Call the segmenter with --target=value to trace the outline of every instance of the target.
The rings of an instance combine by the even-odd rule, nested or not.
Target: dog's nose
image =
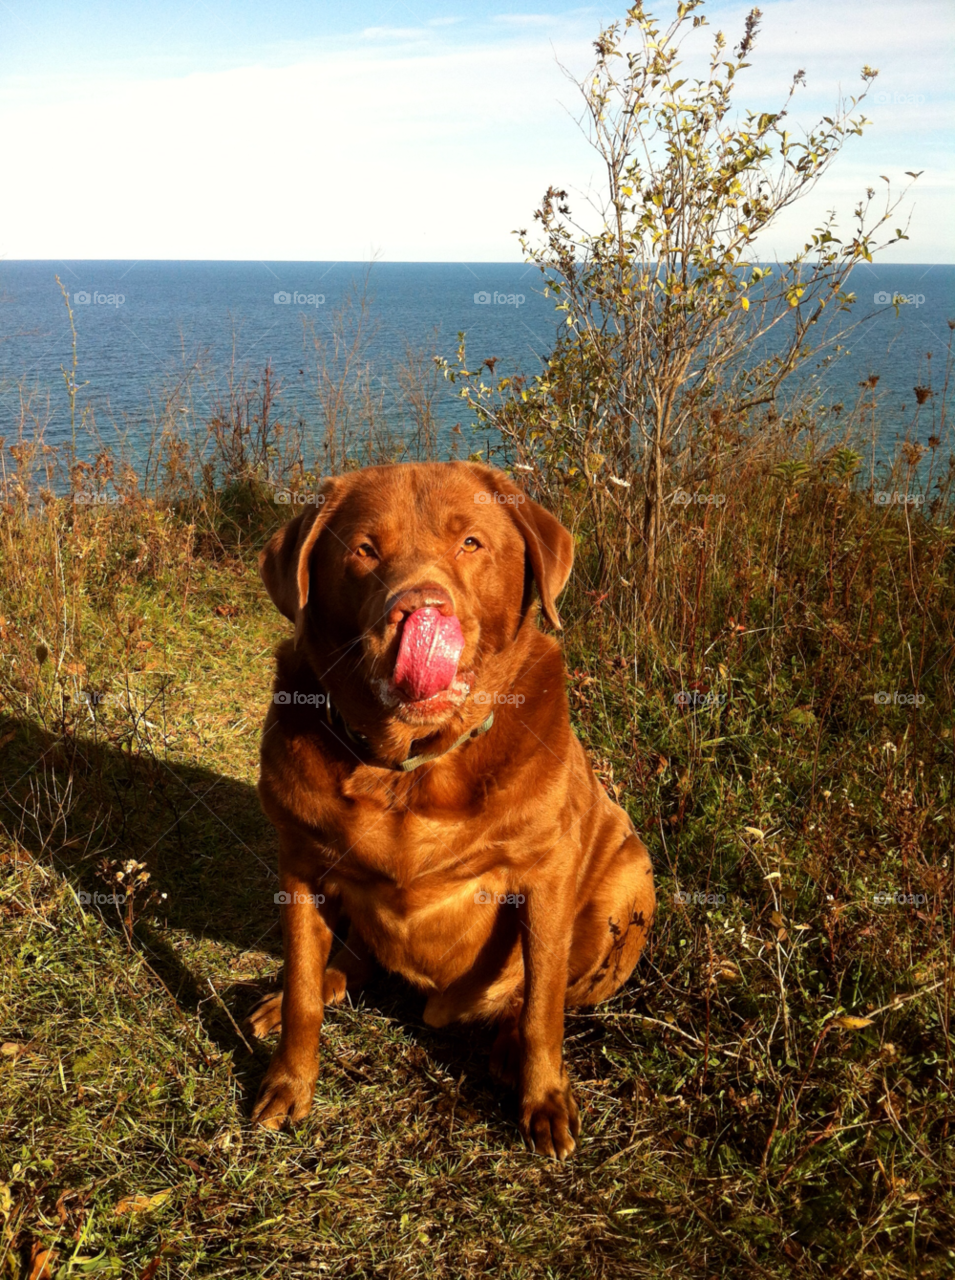
[[[402,589],[391,597],[388,603],[386,616],[389,624],[397,625],[407,616],[419,609],[426,607],[436,608],[445,617],[455,615],[454,603],[449,592],[445,588],[433,583],[425,583]]]

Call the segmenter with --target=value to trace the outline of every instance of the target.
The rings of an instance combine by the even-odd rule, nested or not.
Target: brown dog
[[[428,994],[425,1023],[440,1027],[454,1020],[486,1020],[498,1025],[491,1070],[519,1089],[521,1131],[532,1149],[563,1159],[573,1151],[580,1121],[562,1058],[564,1008],[605,1000],[629,977],[643,946],[655,903],[650,859],[627,816],[604,792],[570,726],[560,648],[537,628],[532,593],[536,583],[545,622],[559,628],[555,602],[570,574],[574,546],[567,530],[498,471],[459,462],[373,468],[326,481],[312,508],[277,532],[261,556],[261,574],[275,606],[295,624],[295,637],[279,647],[274,699],[264,729],[259,791],[264,810],[277,828],[285,959],[283,991],[260,1002],[248,1024],[259,1037],[281,1023],[280,1041],[261,1087],[253,1118],[271,1128],[308,1113],[317,1080],[323,1008],[363,982],[375,960]],[[329,965],[334,928],[347,917],[346,942]]]

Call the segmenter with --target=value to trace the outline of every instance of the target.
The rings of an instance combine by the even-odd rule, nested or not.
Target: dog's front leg
[[[280,856],[281,916],[284,945],[284,965],[280,1041],[261,1085],[252,1118],[254,1122],[273,1129],[281,1127],[287,1117],[295,1122],[309,1113],[319,1069],[319,1043],[324,1014],[323,988],[325,971],[333,938],[334,908],[320,899],[316,881],[284,853]]]
[[[579,1129],[578,1111],[563,1062],[562,1051],[569,954],[574,918],[573,883],[555,886],[545,884],[524,890],[525,902],[520,906],[524,973],[524,995],[519,1024],[521,1047],[520,1082],[520,1129],[531,1150],[563,1160],[573,1152]]]

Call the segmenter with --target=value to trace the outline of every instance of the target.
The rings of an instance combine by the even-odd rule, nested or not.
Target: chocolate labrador
[[[655,903],[650,858],[625,812],[608,798],[571,729],[561,650],[537,625],[538,610],[545,625],[559,630],[556,602],[570,575],[574,546],[568,530],[502,473],[480,465],[455,462],[375,467],[329,479],[308,507],[275,535],[260,557],[261,576],[276,607],[294,624],[294,636],[278,648],[273,700],[263,731],[259,795],[278,832],[280,894],[285,956],[283,989],[258,1004],[247,1024],[258,1037],[281,1025],[280,1039],[259,1093],[253,1119],[271,1128],[308,1114],[319,1069],[319,1042],[325,1006],[362,984],[375,962],[425,992],[427,1025],[482,1019],[498,1028],[490,1062],[493,1074],[518,1088],[520,1130],[531,1149],[563,1160],[574,1150],[580,1119],[562,1056],[564,1008],[598,1003],[616,992],[632,972],[645,942]],[[343,944],[330,961],[334,930],[348,921]]]

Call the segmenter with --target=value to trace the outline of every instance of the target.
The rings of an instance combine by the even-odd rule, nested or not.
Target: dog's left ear
[[[259,572],[270,597],[280,612],[295,624],[295,641],[297,646],[304,626],[305,611],[309,597],[309,558],[331,512],[337,504],[337,482],[333,479],[324,482],[307,511],[291,520],[274,535],[259,556]]]
[[[547,624],[556,630],[562,629],[556,603],[570,576],[574,557],[574,543],[570,532],[546,509],[531,499],[503,473],[484,466],[470,464],[486,488],[506,499],[504,505],[524,539],[528,562],[540,597],[542,614]]]

